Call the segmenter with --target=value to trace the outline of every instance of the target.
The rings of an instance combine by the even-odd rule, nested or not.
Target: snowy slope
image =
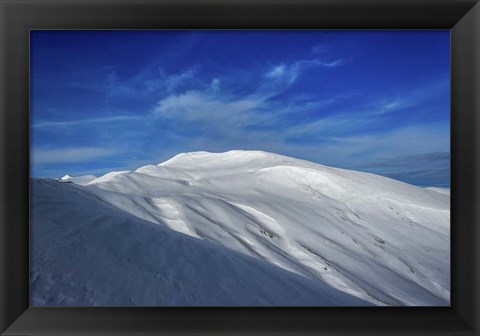
[[[156,224],[142,220],[107,204],[86,188],[53,180],[36,179],[31,182],[32,197],[31,236],[32,245],[31,274],[31,304],[35,306],[263,306],[282,306],[349,305],[362,306],[368,303],[331,287],[322,282],[312,280],[284,270],[262,261],[225,248],[213,243],[192,238]]]
[[[144,166],[135,171],[107,175],[92,181],[84,187],[68,184],[68,195],[79,192],[88,194],[94,201],[141,222],[155,224],[165,232],[170,229],[182,234],[181,238],[199,244],[209,243],[223,251],[250,257],[277,270],[282,269],[325,288],[334,289],[378,305],[449,305],[450,289],[449,223],[450,217],[448,194],[417,187],[376,175],[329,167],[270,153],[255,151],[231,151],[224,153],[195,152],[181,154],[156,166]],[[34,192],[34,200],[47,206],[47,202]],[[65,197],[68,207],[76,205],[77,201]],[[324,305],[319,298],[316,305]]]

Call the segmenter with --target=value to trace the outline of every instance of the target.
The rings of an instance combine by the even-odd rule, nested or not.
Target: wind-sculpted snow
[[[32,242],[34,248],[32,281],[33,303],[55,305],[117,305],[121,304],[162,305],[358,305],[367,302],[377,305],[450,305],[450,201],[447,193],[417,187],[376,175],[329,167],[270,153],[255,151],[231,151],[224,153],[197,152],[181,154],[157,166],[144,166],[135,171],[105,175],[83,186],[50,180],[35,180],[33,190]],[[171,281],[149,281],[155,272]],[[173,281],[180,281],[182,290],[175,293]],[[63,249],[68,249],[72,255],[67,263]],[[68,263],[83,265],[78,271]],[[72,280],[76,289],[65,289]],[[228,277],[227,284],[219,282],[221,277]],[[78,294],[82,287],[86,296]]]
[[[89,189],[52,180],[32,180],[32,223],[31,304],[35,306],[173,306],[282,306],[349,305],[362,306],[368,303],[331,287],[320,281],[313,280],[207,241],[198,240],[133,216],[106,203]]]

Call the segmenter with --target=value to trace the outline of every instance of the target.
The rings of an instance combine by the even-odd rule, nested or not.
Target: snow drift
[[[145,166],[131,172],[113,172],[78,185],[73,177],[65,180],[32,179],[32,258],[31,300],[33,305],[268,305],[278,306],[309,305],[324,306],[347,305],[450,305],[450,205],[448,193],[421,188],[376,175],[329,167],[261,151],[230,151],[225,153],[194,152],[181,154],[156,166]]]

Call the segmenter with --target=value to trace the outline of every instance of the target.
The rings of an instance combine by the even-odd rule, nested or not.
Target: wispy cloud
[[[427,162],[446,161],[450,160],[450,152],[434,152],[432,153],[425,153],[412,155],[381,158],[372,162],[360,165],[361,168],[383,168],[400,167],[404,167],[408,166],[413,162]]]
[[[331,133],[345,133],[359,131],[369,127],[381,121],[390,114],[395,116],[395,113],[406,109],[419,107],[426,102],[432,102],[436,96],[442,96],[442,94],[448,93],[448,82],[442,81],[432,83],[412,89],[400,98],[394,98],[388,97],[378,99],[372,102],[361,105],[353,111],[338,111],[334,114],[319,118],[313,121],[308,120],[293,126],[288,129],[285,134],[291,137],[298,137],[316,134],[322,137],[327,136]]]
[[[212,79],[212,80],[210,84],[210,88],[212,89],[212,91],[216,92],[220,89],[221,81],[219,78],[216,78]]]
[[[282,77],[286,74],[286,70],[287,68],[285,64],[281,64],[274,67],[267,72],[266,76],[270,78],[278,78]]]
[[[378,132],[361,135],[347,135],[343,137],[331,137],[325,141],[315,144],[310,143],[297,145],[284,140],[282,151],[292,156],[304,158],[312,161],[334,166],[382,174],[387,174],[426,169],[428,167],[434,167],[440,164],[448,166],[449,160],[445,159],[449,150],[449,128],[441,125],[423,125],[425,126],[405,127],[388,131]]]
[[[207,92],[197,91],[190,91],[183,94],[169,96],[159,101],[153,112],[154,116],[170,119],[175,119],[187,122],[203,122],[210,123],[216,127],[220,125],[229,125],[239,127],[243,127],[255,123],[264,116],[256,112],[261,109],[265,109],[265,100],[261,98],[249,97],[231,97],[227,95],[220,95]]]
[[[177,73],[169,74],[162,70],[161,73],[162,74],[160,80],[162,84],[165,88],[168,93],[175,93],[179,89],[187,85],[187,87],[192,85],[192,81],[197,84],[201,84],[201,82],[198,78],[198,74],[201,67],[197,64],[187,68],[182,71]]]
[[[442,186],[449,185],[450,177],[450,152],[431,152],[411,155],[389,156],[372,161],[359,166],[358,169],[379,174],[407,182],[425,186]]]
[[[406,99],[392,99],[390,98],[386,99],[380,100],[366,106],[367,113],[372,116],[378,116],[390,113],[411,107],[417,104],[418,102]]]
[[[354,135],[342,137],[333,137],[332,139],[334,144],[341,145],[347,148],[358,153],[363,153],[363,160],[376,159],[389,156],[393,154],[401,156],[443,151],[448,151],[450,145],[449,130],[448,125],[436,124],[428,124],[426,125],[409,126],[381,132],[371,132],[366,135]]]
[[[49,121],[39,122],[32,125],[33,128],[40,129],[62,127],[72,127],[80,125],[103,123],[120,122],[140,120],[144,120],[149,117],[143,116],[110,116],[112,117],[94,118],[90,118],[74,120],[66,121]]]
[[[290,84],[296,81],[303,72],[311,68],[316,67],[325,67],[329,68],[336,67],[342,65],[343,61],[340,59],[328,62],[323,61],[315,59],[310,60],[301,60],[288,64],[284,63],[276,65],[272,67],[266,72],[265,77],[276,80],[283,80]]]
[[[76,148],[48,149],[34,149],[31,155],[32,163],[37,164],[67,163],[82,162],[86,162],[100,158],[113,156],[118,153],[118,150],[110,148],[94,147],[78,147]]]
[[[184,90],[201,85],[205,85],[199,77],[199,73],[202,67],[198,64],[194,64],[178,72],[169,72],[162,68],[153,68],[150,66],[145,68],[141,71],[134,75],[126,78],[120,78],[116,71],[110,71],[107,76],[105,89],[107,99],[111,99],[125,97],[145,97],[151,95],[173,94],[180,90]]]
[[[289,64],[283,63],[272,67],[263,75],[273,81],[284,82],[287,86],[266,85],[262,80],[248,91],[239,93],[220,88],[220,80],[215,77],[199,89],[168,95],[158,101],[151,114],[156,118],[172,120],[178,123],[188,123],[200,131],[200,136],[189,135],[188,141],[192,148],[206,148],[221,150],[243,143],[245,147],[272,150],[278,147],[278,151],[308,158],[315,161],[338,165],[354,164],[356,156],[368,161],[388,156],[388,153],[407,154],[414,148],[420,153],[442,150],[448,147],[448,129],[439,130],[436,126],[430,126],[411,128],[407,127],[390,130],[362,133],[395,112],[421,104],[448,88],[448,83],[429,84],[415,88],[398,97],[380,97],[369,103],[364,103],[354,110],[329,113],[324,116],[318,112],[327,107],[332,110],[335,105],[351,98],[351,94],[339,94],[321,101],[316,97],[292,95],[287,98],[276,99],[282,93],[310,67],[318,66],[335,67],[342,64],[341,60],[327,63],[316,60],[301,60]],[[291,123],[286,116],[296,114],[297,123]],[[314,118],[308,117],[313,111],[317,112]],[[303,141],[304,137],[311,137],[307,144]]]
[[[397,94],[396,96],[384,98],[364,106],[365,112],[372,116],[389,114],[390,113],[396,112],[422,104],[426,102],[430,102],[440,96],[448,95],[449,85],[449,79],[444,79],[442,80],[438,80],[416,88],[413,88],[408,92],[401,95]]]
[[[333,134],[337,134],[341,129],[345,133],[352,132],[360,129],[371,123],[371,119],[364,117],[360,117],[354,114],[346,114],[342,115],[337,115],[329,116],[312,121],[307,121],[290,127],[284,131],[285,136],[292,138],[314,135],[318,135],[320,139],[329,137]]]
[[[218,125],[222,125],[225,130],[233,131],[227,127],[235,127],[236,132],[251,132],[246,129],[251,126],[261,127],[278,123],[286,114],[301,113],[321,109],[336,102],[339,96],[322,100],[305,98],[300,96],[292,96],[287,100],[277,100],[276,96],[283,93],[308,69],[314,67],[335,67],[342,64],[342,60],[337,60],[330,62],[315,60],[300,60],[288,64],[284,63],[271,67],[250,89],[239,92],[222,88],[220,78],[214,77],[207,82],[200,85],[195,89],[170,94],[160,99],[154,108],[152,114],[157,118],[164,118],[189,123],[200,123],[200,127],[219,130]],[[193,71],[174,77],[183,80],[193,80],[197,72]],[[262,80],[266,78],[270,81]]]

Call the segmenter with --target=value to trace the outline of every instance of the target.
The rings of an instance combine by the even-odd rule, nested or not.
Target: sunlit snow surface
[[[31,305],[38,306],[347,306],[372,305],[444,306],[450,304],[450,203],[448,190],[421,188],[376,175],[329,167],[270,153],[255,151],[231,151],[224,153],[197,152],[180,154],[162,164],[142,167],[135,171],[112,172],[98,178],[31,179]]]

